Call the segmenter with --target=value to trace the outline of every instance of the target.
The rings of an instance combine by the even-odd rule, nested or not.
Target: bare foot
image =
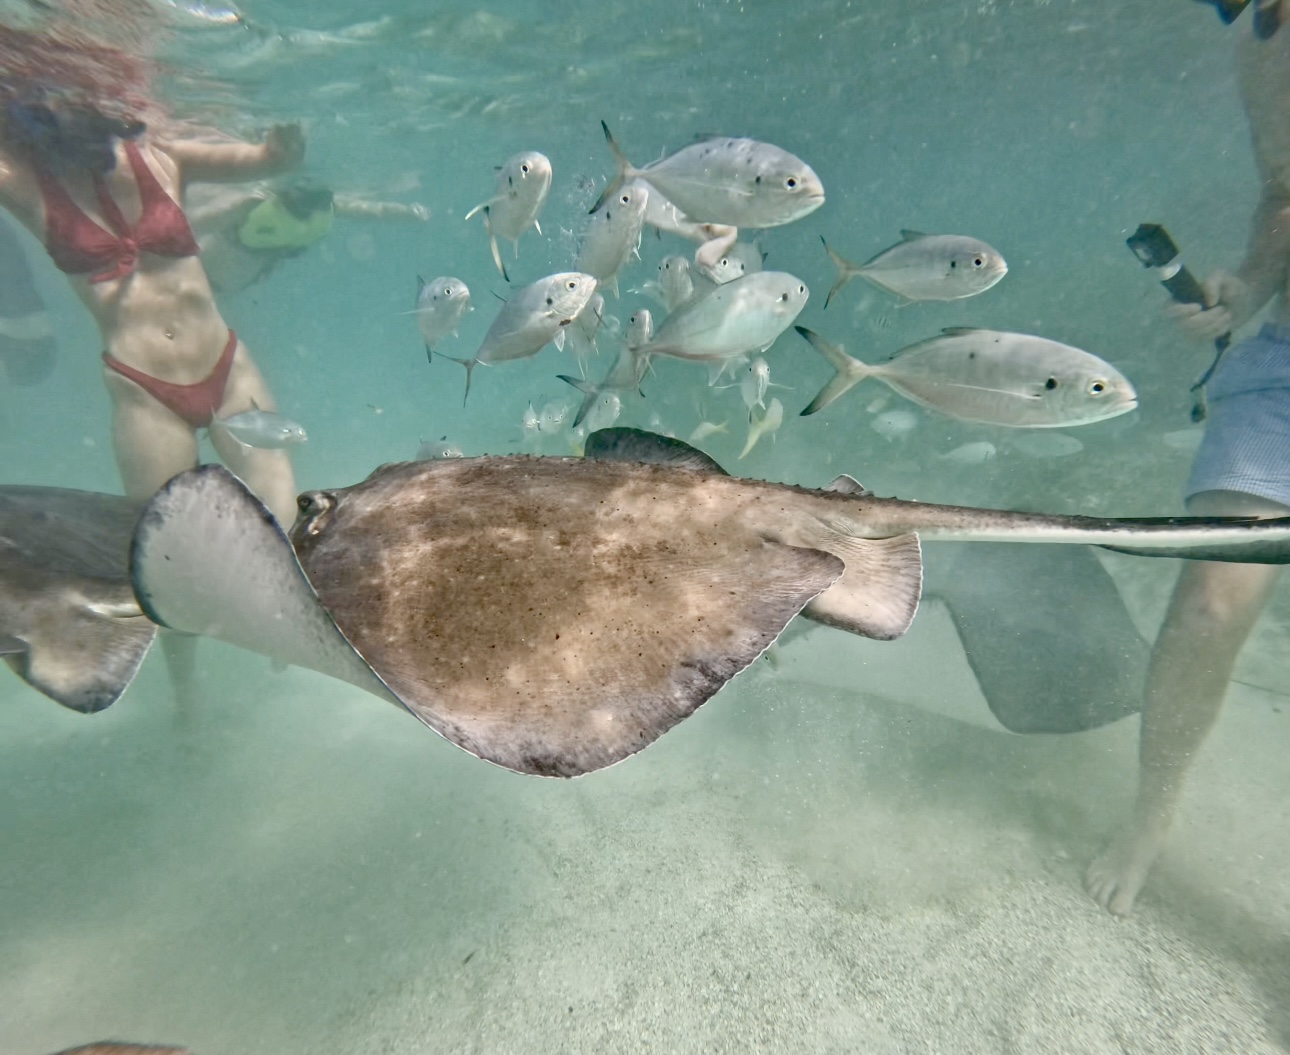
[[[1114,915],[1127,916],[1132,910],[1136,897],[1144,884],[1151,868],[1163,845],[1168,831],[1168,823],[1137,820],[1128,824],[1111,841],[1103,852],[1090,864],[1085,877],[1085,889],[1096,901]]]

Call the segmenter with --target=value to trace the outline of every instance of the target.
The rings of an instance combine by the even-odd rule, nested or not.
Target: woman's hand
[[[284,170],[296,167],[305,159],[305,138],[302,127],[297,123],[290,124],[278,124],[271,127],[266,134],[264,144],[266,160],[277,170]]]
[[[1199,340],[1212,341],[1230,332],[1248,318],[1251,292],[1246,283],[1230,273],[1216,272],[1202,282],[1206,304],[1170,304],[1165,311],[1181,324],[1188,335]]]

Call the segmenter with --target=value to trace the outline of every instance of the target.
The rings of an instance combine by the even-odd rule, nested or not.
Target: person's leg
[[[131,381],[105,368],[105,382],[113,402],[112,439],[126,495],[141,499],[149,498],[174,475],[196,466],[198,461],[198,443],[192,428]],[[196,637],[163,631],[158,637],[176,701],[176,720],[180,725],[188,724],[198,705],[195,669]]]
[[[1168,835],[1176,813],[1187,769],[1217,719],[1238,654],[1274,587],[1280,567],[1197,561],[1185,561],[1153,650],[1142,716],[1138,796],[1130,820],[1089,868],[1085,881],[1089,893],[1113,914],[1127,915]],[[1268,500],[1232,492],[1210,491],[1194,496],[1187,507],[1193,515],[1286,515],[1290,510]]]
[[[211,431],[211,440],[225,465],[237,475],[264,501],[285,530],[289,530],[295,518],[297,509],[295,480],[289,457],[285,451],[256,449],[239,443],[224,431],[216,429]],[[263,378],[243,345],[239,342],[218,416],[223,418],[252,408],[253,404],[263,410],[276,410],[276,404]]]

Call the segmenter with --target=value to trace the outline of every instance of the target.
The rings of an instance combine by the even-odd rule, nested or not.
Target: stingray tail
[[[614,138],[605,121],[601,120],[601,125],[604,136],[617,166],[617,174],[610,180],[588,213],[595,213],[618,190],[634,171],[633,167]]]
[[[847,260],[828,246],[827,242],[821,235],[821,241],[830,259],[838,272],[838,277],[826,297],[824,306],[826,310],[833,297],[854,278],[862,274],[862,268]]]
[[[794,326],[795,330],[815,348],[835,369],[835,376],[824,386],[807,407],[800,412],[802,417],[814,414],[835,400],[871,373],[873,368],[846,354],[842,347],[831,343],[813,331],[801,326]]]

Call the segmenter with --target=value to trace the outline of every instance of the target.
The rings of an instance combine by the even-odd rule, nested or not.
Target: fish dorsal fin
[[[715,460],[703,452],[680,440],[633,428],[617,427],[598,430],[587,437],[584,457],[599,460],[669,465],[694,471],[729,475]]]
[[[942,328],[942,333],[947,336],[967,336],[978,333],[985,332],[983,328],[979,327],[975,327],[956,326]]]
[[[902,241],[909,242],[914,241],[928,237],[927,233],[911,229],[901,229],[900,233]]]
[[[418,287],[417,291],[418,293],[418,298],[422,295],[427,285],[426,282],[422,276],[418,275],[417,277]]]
[[[860,497],[872,496],[873,493],[848,474],[841,474],[828,485],[824,490]]]

